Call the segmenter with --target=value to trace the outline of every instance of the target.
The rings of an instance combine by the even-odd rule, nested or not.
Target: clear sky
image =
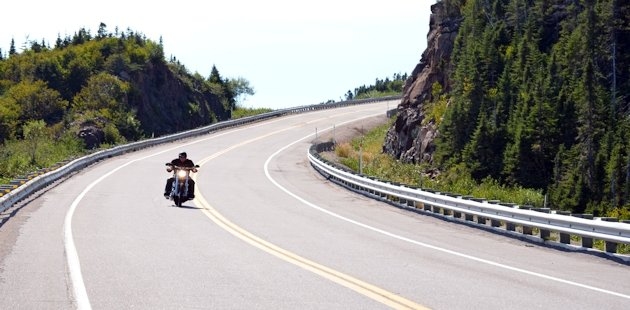
[[[82,0],[19,0],[3,5],[3,15],[0,21],[0,49],[7,55],[12,37],[19,52],[26,42],[45,40],[52,47],[58,36],[71,36],[81,28],[85,28],[95,35],[101,22],[106,23],[108,32],[131,30],[142,33],[148,38],[157,42],[162,38],[166,57],[174,56],[192,73],[196,72],[207,78],[214,64],[223,78],[245,78],[257,94],[247,97],[240,105],[246,107],[286,108],[320,103],[329,100],[342,101],[347,91],[363,85],[373,85],[376,79],[391,78],[395,73],[410,74],[419,61],[426,46],[431,6],[436,0],[323,0],[311,1],[277,0],[170,1],[158,0],[149,1],[119,0],[98,1]]]

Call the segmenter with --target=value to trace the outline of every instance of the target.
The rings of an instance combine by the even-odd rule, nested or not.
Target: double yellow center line
[[[199,190],[194,201],[201,205],[203,213],[207,216],[215,223],[236,237],[246,242],[251,245],[279,258],[323,277],[338,284],[342,285],[394,309],[429,309],[395,294],[335,270],[312,261],[279,247],[252,234],[228,220],[218,212],[204,199]]]

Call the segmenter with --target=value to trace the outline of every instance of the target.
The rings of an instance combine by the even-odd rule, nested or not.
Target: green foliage
[[[117,144],[121,144],[125,142],[126,142],[125,138],[121,135],[117,127],[110,123],[104,125],[104,144],[112,146]]]
[[[245,117],[252,116],[265,113],[272,112],[273,110],[269,108],[248,108],[237,106],[232,112],[232,119],[236,119]]]
[[[5,180],[36,168],[55,163],[65,156],[75,156],[83,153],[84,143],[77,139],[78,132],[88,126],[96,133],[94,141],[89,141],[91,147],[104,147],[144,138],[146,132],[152,134],[165,134],[210,124],[218,119],[228,119],[236,97],[235,92],[214,68],[209,81],[198,74],[190,74],[187,69],[173,58],[168,64],[164,58],[162,42],[157,43],[147,39],[143,34],[128,29],[124,32],[108,33],[105,24],[101,23],[95,38],[83,27],[71,37],[58,38],[53,50],[43,42],[26,42],[26,47],[20,54],[15,50],[13,42],[9,57],[0,60],[0,180]],[[254,92],[245,80],[240,77],[238,90],[248,93]]]
[[[42,120],[50,124],[60,121],[67,106],[68,102],[62,99],[57,91],[47,87],[45,82],[41,81],[30,82],[24,81],[13,85],[5,92],[4,97],[8,98],[18,106],[19,115],[18,119],[20,125],[29,120]]]
[[[16,129],[18,126],[21,113],[21,107],[17,103],[15,99],[4,96],[0,96],[0,143],[4,142],[6,139],[10,139],[15,137]]]
[[[249,83],[243,79],[239,82],[232,82],[228,79],[224,79],[219,73],[215,65],[213,65],[210,75],[207,80],[210,89],[213,93],[218,95],[219,99],[223,106],[226,110],[230,110],[234,108],[236,104],[237,91],[247,91],[243,88],[239,89],[240,86],[246,87]]]
[[[11,179],[17,176],[26,174],[37,169],[51,166],[58,162],[84,154],[84,148],[82,142],[72,133],[66,132],[56,138],[47,127],[45,129],[43,122],[40,120],[29,122],[25,127],[24,131],[27,132],[28,140],[23,140],[11,139],[4,142],[0,149],[0,183],[5,184]]]
[[[234,79],[228,79],[228,87],[235,96],[236,103],[237,105],[243,102],[246,96],[254,96],[255,92],[254,88],[250,85],[249,81],[241,77]]]
[[[24,140],[28,146],[28,148],[30,151],[30,160],[29,164],[34,165],[39,161],[37,159],[39,146],[43,143],[46,138],[46,123],[42,120],[28,121],[23,127],[23,132]]]
[[[440,125],[443,119],[448,107],[448,99],[447,95],[443,93],[443,87],[436,81],[432,86],[432,95],[433,101],[430,102],[424,105],[425,113],[425,117],[422,122],[422,125],[426,125],[430,122],[434,122],[436,126]]]
[[[481,1],[443,1],[442,3],[450,17],[461,21],[452,56],[453,71],[450,77],[449,105],[439,126],[440,134],[435,142],[434,164],[447,174],[464,169],[468,171],[475,184],[482,184],[489,178],[511,188],[531,188],[535,191],[547,194],[552,207],[579,213],[589,211],[603,215],[618,209],[627,209],[630,201],[630,138],[628,134],[629,97],[621,95],[630,92],[630,77],[625,70],[630,63],[630,56],[624,52],[630,46],[628,21],[630,3],[602,0],[568,2],[503,0]],[[431,102],[426,105],[431,119],[436,118]]]
[[[542,207],[544,203],[544,196],[541,191],[529,189],[518,186],[508,186],[500,184],[499,181],[488,177],[479,182],[472,178],[470,169],[464,164],[454,165],[447,171],[439,175],[432,175],[430,166],[402,163],[381,152],[383,142],[387,132],[392,123],[380,126],[354,139],[348,144],[337,145],[335,151],[340,158],[340,162],[351,169],[358,172],[360,163],[363,174],[370,175],[385,180],[446,192],[455,193],[505,202]],[[359,160],[359,154],[361,154],[361,164]]]
[[[358,99],[375,98],[390,96],[401,95],[404,84],[407,78],[407,74],[402,74],[398,73],[393,75],[392,79],[386,78],[383,80],[377,78],[374,85],[367,86],[363,85],[359,87],[355,88],[354,93],[349,90],[345,95],[346,100]]]
[[[124,109],[126,102],[126,96],[129,90],[129,84],[122,81],[118,78],[108,73],[100,73],[89,78],[85,86],[77,93],[73,99],[73,109],[78,113],[84,112],[88,110],[99,111],[103,114],[109,117],[117,110]]]

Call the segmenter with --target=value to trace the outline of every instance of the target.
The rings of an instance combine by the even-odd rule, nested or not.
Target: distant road
[[[565,252],[403,210],[355,194],[326,181],[308,164],[307,151],[312,142],[334,127],[340,134],[347,127],[359,128],[367,117],[382,115],[398,102],[384,102],[287,116],[123,155],[103,161],[73,176],[17,210],[10,210],[2,216],[10,218],[0,229],[0,309],[260,309],[473,309],[630,309],[630,267],[594,255]],[[167,176],[164,165],[182,151],[202,167],[197,175],[197,199],[178,209],[161,196]]]

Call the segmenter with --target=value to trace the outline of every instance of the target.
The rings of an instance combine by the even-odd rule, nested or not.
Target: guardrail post
[[[466,213],[465,216],[465,220],[468,221],[474,221],[474,215]]]
[[[443,215],[446,216],[454,216],[454,211],[450,209],[444,208],[443,209]],[[443,193],[446,195],[450,197],[456,198],[460,198],[461,196],[460,194],[452,193]]]
[[[453,217],[459,219],[463,218],[462,217],[462,213],[458,211],[453,211]]]
[[[540,238],[544,240],[548,240],[550,239],[551,231],[546,229],[540,229]],[[545,213],[551,213],[551,210],[548,208],[534,208],[533,210],[538,212]]]
[[[432,206],[432,205],[425,203],[423,206],[425,211],[433,212],[431,211],[433,211]]]
[[[616,253],[617,251],[618,243],[610,241],[605,241],[605,251],[609,253]],[[604,217],[600,219],[603,221],[612,222],[619,222],[618,218],[612,217]]]
[[[499,227],[501,226],[501,222],[499,220],[491,219],[490,222],[492,227]],[[500,204],[500,200],[489,200],[488,203],[499,205]]]
[[[592,238],[581,236],[582,247],[587,248],[592,248],[593,246],[593,238]],[[571,216],[587,219],[593,219],[593,215],[591,214],[572,214]]]
[[[415,204],[415,208],[418,209],[422,209],[420,210],[424,209],[424,203],[422,202],[416,202]]]
[[[512,231],[512,232],[516,230],[516,226],[515,224],[510,222],[506,222],[505,224],[506,226],[506,230],[508,231]],[[518,208],[518,205],[514,203],[501,203],[499,204],[510,208]]]
[[[579,236],[583,248],[593,248],[594,238],[605,241],[605,252],[618,252],[620,244],[629,244],[626,237],[630,227],[616,227],[626,225],[607,225],[600,221],[618,221],[617,219],[601,218],[593,220],[593,214],[572,214],[566,211],[553,211],[548,208],[535,208],[530,205],[518,205],[510,203],[502,203],[498,201],[489,201],[484,198],[475,198],[452,193],[443,193],[430,189],[417,188],[418,192],[404,190],[405,185],[392,183],[384,185],[385,190],[369,190],[366,184],[379,188],[382,181],[360,175],[365,181],[346,181],[349,187],[354,187],[369,191],[373,198],[385,197],[391,201],[401,205],[406,204],[420,210],[448,216],[452,215],[468,222],[499,227],[505,225],[505,231],[520,232],[524,235],[531,235],[535,232],[544,240],[549,240],[553,232],[558,232],[560,243],[565,244],[578,243],[571,239]],[[546,213],[555,213],[551,216],[536,214],[529,211],[523,212],[513,211],[509,209],[529,210]],[[484,214],[501,216],[505,220],[494,220],[485,216]],[[318,159],[309,155],[313,166],[319,166]],[[559,218],[563,215],[583,218],[589,221],[566,218]],[[457,199],[443,199],[436,195],[453,197]],[[327,173],[332,178],[337,178],[334,172]],[[567,230],[568,232],[559,232],[564,228],[576,228]],[[555,219],[560,223],[556,231],[555,224]],[[385,191],[392,190],[393,194],[385,194]],[[402,197],[408,195],[415,198],[409,199]],[[342,168],[343,173],[353,173]],[[630,219],[622,222],[630,224]],[[615,240],[614,242],[606,241],[605,239]],[[402,191],[405,195],[397,196]],[[489,204],[497,204],[500,206],[493,206]],[[435,195],[426,195],[431,192]],[[510,216],[516,219],[511,221]],[[324,171],[329,171],[322,166]]]
[[[482,216],[476,215],[477,223],[480,224],[486,225],[486,218]],[[485,202],[488,200],[485,198],[472,198],[469,200],[475,201],[481,203]]]
[[[522,230],[522,234],[527,235],[532,235],[533,233],[533,228],[529,226],[523,225],[521,225]],[[534,207],[530,205],[523,205],[519,207],[519,209],[526,210],[530,210]]]
[[[570,234],[564,233],[560,232],[562,233],[559,233],[560,239],[560,243],[565,244],[570,244]],[[570,211],[556,211],[556,214],[568,216],[571,215]]]

